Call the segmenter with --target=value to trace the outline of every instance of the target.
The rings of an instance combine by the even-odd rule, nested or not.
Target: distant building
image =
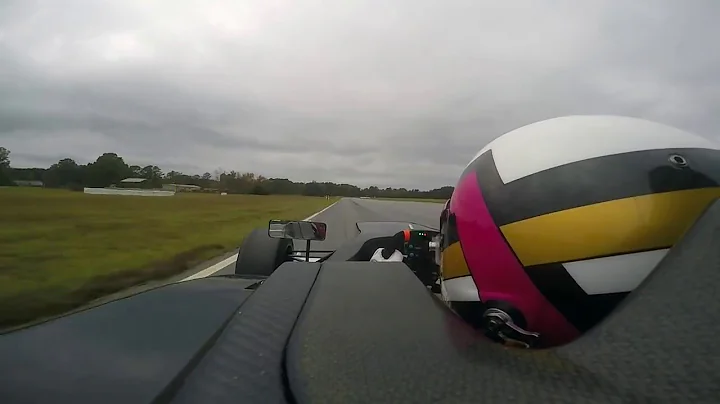
[[[147,188],[147,179],[143,178],[127,178],[122,180],[117,184],[117,188]]]
[[[202,190],[202,187],[194,185],[176,184],[163,184],[162,188],[165,190],[177,192],[191,192],[198,191]]]
[[[120,183],[142,183],[148,180],[145,178],[127,178],[122,180],[121,179]]]
[[[41,181],[31,181],[17,180],[13,182],[18,186],[31,187],[44,187],[44,183]]]

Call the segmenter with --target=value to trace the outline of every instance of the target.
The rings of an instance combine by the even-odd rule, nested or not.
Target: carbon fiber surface
[[[285,403],[283,376],[283,361],[284,347],[319,270],[321,264],[285,263],[255,291],[221,335],[216,343],[186,380],[172,402],[177,403]]]
[[[720,349],[715,342],[720,301],[717,297],[720,283],[720,203],[716,203],[647,280],[609,319],[576,342],[558,349],[541,351],[514,350],[490,343],[470,329],[435,300],[403,264],[325,263],[289,343],[287,365],[291,389],[299,403],[551,403],[561,402],[570,403],[713,403],[720,402]]]
[[[104,304],[97,307],[32,327],[0,336],[0,403],[66,403],[83,404],[146,403],[152,401],[184,367],[252,292],[245,290],[248,281],[224,278],[208,278],[168,285]]]

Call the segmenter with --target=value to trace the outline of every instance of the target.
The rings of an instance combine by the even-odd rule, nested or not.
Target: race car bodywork
[[[648,279],[607,319],[576,341],[558,348],[537,351],[512,349],[490,342],[452,312],[431,293],[406,262],[370,263],[365,258],[394,235],[390,224],[368,224],[358,237],[318,262],[284,262],[268,276],[220,276],[175,283],[0,336],[0,402],[145,403],[316,403],[475,402],[479,403],[558,402],[576,403],[639,402],[717,402],[720,397],[720,372],[716,366],[720,351],[715,341],[720,300],[716,299],[720,270],[720,202],[715,202],[667,255]]]

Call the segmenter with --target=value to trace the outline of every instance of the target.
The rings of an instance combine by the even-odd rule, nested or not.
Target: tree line
[[[449,199],[454,187],[449,186],[423,191],[418,189],[369,187],[363,188],[349,184],[339,184],[331,182],[295,182],[285,178],[268,178],[254,173],[246,172],[216,170],[212,173],[207,172],[201,175],[192,175],[174,171],[165,172],[156,165],[139,166],[129,165],[115,153],[105,153],[89,164],[78,164],[71,158],[62,159],[48,168],[12,168],[10,162],[10,151],[0,146],[0,185],[10,186],[15,185],[15,181],[42,181],[45,187],[74,189],[81,191],[85,187],[106,187],[118,185],[123,179],[132,177],[147,179],[142,184],[132,184],[136,187],[158,188],[165,184],[174,184],[193,185],[201,187],[203,192],[225,192],[235,194],[292,194],[314,196],[376,197]]]

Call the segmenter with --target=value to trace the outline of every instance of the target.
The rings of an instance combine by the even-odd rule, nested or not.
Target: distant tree
[[[142,168],[139,172],[140,177],[143,178],[149,179],[149,180],[162,178],[164,175],[161,169],[157,166],[149,165]]]
[[[120,156],[114,153],[104,153],[102,156],[98,157],[96,161],[87,165],[85,172],[84,181],[88,186],[95,187],[106,187],[112,184],[119,183],[121,180],[132,176],[133,172]]]
[[[47,170],[45,172],[42,179],[46,186],[51,187],[66,187],[79,186],[83,180],[83,168],[76,163],[73,159],[65,158],[54,164]]]
[[[252,194],[259,195],[267,195],[269,194],[267,190],[260,184],[258,184],[254,186],[251,192]]]
[[[312,196],[322,196],[326,194],[324,191],[324,187],[320,184],[316,182],[312,181],[314,182],[306,183],[305,185],[303,195]]]
[[[129,168],[133,177],[140,177],[142,168],[140,166],[136,165],[133,165],[129,167]]]
[[[149,165],[142,168],[139,173],[139,176],[148,180],[146,183],[147,186],[153,188],[157,188],[161,187],[164,175],[161,169],[157,166]]]
[[[15,184],[10,177],[10,151],[4,147],[0,147],[0,186],[10,186]]]
[[[8,149],[4,147],[0,147],[0,168],[9,168],[10,166],[10,152]]]
[[[373,197],[377,197],[380,196],[380,191],[378,187],[376,186],[370,186],[367,191],[367,196]]]
[[[213,179],[218,182],[220,182],[220,181],[222,174],[225,174],[225,170],[221,168],[218,168],[213,171]]]
[[[140,177],[148,179],[148,186],[158,187],[165,183],[172,183],[201,186],[210,192],[225,192],[263,195],[268,194],[288,194],[320,196],[327,195],[353,197],[366,196],[404,198],[420,198],[449,199],[454,189],[450,186],[424,191],[413,189],[385,187],[383,190],[376,186],[361,188],[351,184],[327,182],[295,182],[285,178],[268,178],[251,172],[227,171],[218,169],[211,173],[189,175],[173,170],[164,174],[161,168],[155,165],[139,166],[126,164],[123,158],[114,153],[105,153],[94,162],[86,165],[80,165],[70,158],[62,159],[48,168],[10,168],[10,151],[0,146],[0,184],[14,185],[13,180],[37,181],[42,179],[48,187],[63,187],[82,191],[82,187],[106,187],[129,177]]]
[[[7,169],[8,176],[13,180],[30,181],[42,181],[44,176],[48,169],[36,168],[15,168],[11,167]]]
[[[5,170],[0,169],[0,186],[11,186],[16,185]]]

